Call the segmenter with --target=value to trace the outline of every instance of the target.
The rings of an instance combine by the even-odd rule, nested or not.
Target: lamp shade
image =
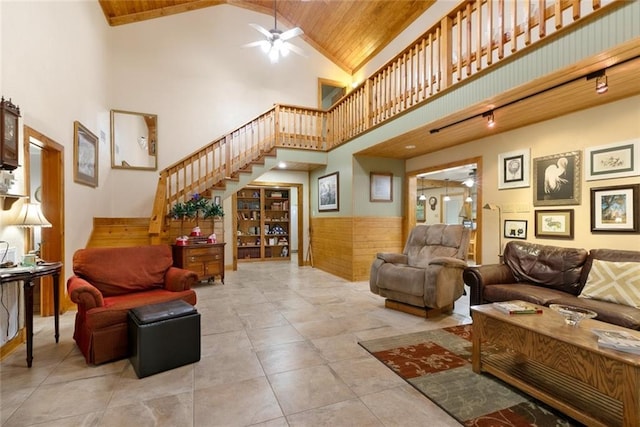
[[[46,218],[43,213],[41,209],[41,205],[34,203],[24,203],[20,212],[18,216],[14,220],[12,224],[18,227],[52,227],[52,225]]]

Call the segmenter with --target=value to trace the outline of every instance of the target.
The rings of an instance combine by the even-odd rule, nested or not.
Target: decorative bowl
[[[576,326],[584,319],[590,318],[594,318],[598,315],[593,311],[577,307],[561,304],[550,304],[549,307],[560,314],[565,318],[565,323],[571,326]]]

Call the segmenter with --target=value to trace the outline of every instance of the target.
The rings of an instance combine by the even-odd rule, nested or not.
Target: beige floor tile
[[[257,329],[252,329],[247,331],[248,336],[251,341],[253,346],[256,350],[271,346],[295,342],[304,340],[304,338],[292,325],[287,325],[285,326],[281,326],[269,328]]]
[[[198,363],[194,365],[195,375],[195,389],[199,390],[222,384],[228,384],[258,377],[264,377],[264,372],[256,355],[251,349],[246,349],[235,352],[227,352],[203,358]]]
[[[97,425],[100,427],[119,427],[124,426],[147,427],[188,427],[193,426],[193,391],[137,402],[127,405],[109,408],[105,411],[101,420]]]
[[[330,362],[361,357],[368,355],[367,351],[357,344],[358,339],[355,335],[347,333],[339,335],[312,340],[313,345],[318,349],[324,358]]]
[[[272,346],[257,352],[257,355],[264,371],[267,375],[276,373],[289,371],[319,365],[326,364],[326,361],[315,347],[305,340],[299,342],[284,344],[277,346]]]
[[[261,377],[231,384],[226,384],[195,391],[194,396],[194,418],[196,426],[246,426],[280,418],[284,415],[265,377]]]
[[[270,382],[283,410],[286,415],[324,406],[346,400],[354,399],[355,395],[343,381],[327,366],[324,365],[276,374],[268,376]]]
[[[162,397],[170,396],[187,392],[192,391],[194,386],[194,368],[195,364],[191,364],[176,368],[168,371],[162,372],[142,378],[138,378],[132,366],[129,363],[120,377],[114,390],[113,395],[109,403],[108,408],[112,408]]]
[[[30,395],[5,423],[5,427],[21,426],[27,426],[48,421],[99,411],[103,411],[106,407],[118,381],[118,375],[106,375],[100,377],[96,377],[63,383],[41,386]]]
[[[247,335],[246,331],[243,329],[241,330],[217,334],[203,335],[201,338],[201,357],[203,358],[216,355],[227,354],[234,354],[238,352],[251,349],[252,345]]]
[[[288,416],[289,426],[293,427],[320,426],[345,427],[370,427],[383,425],[360,400],[349,400]]]

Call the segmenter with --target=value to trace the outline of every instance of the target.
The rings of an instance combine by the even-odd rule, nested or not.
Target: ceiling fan
[[[266,39],[246,44],[242,47],[254,47],[259,46],[267,54],[272,63],[276,63],[280,56],[285,57],[292,51],[298,55],[305,56],[303,50],[287,41],[304,33],[300,27],[293,28],[283,32],[277,28],[276,1],[274,0],[274,29],[268,30],[257,24],[248,24],[252,27],[265,36]]]

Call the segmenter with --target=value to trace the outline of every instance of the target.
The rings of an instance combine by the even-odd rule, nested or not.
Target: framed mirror
[[[116,110],[111,110],[111,166],[115,169],[157,170],[157,115],[153,114]]]

